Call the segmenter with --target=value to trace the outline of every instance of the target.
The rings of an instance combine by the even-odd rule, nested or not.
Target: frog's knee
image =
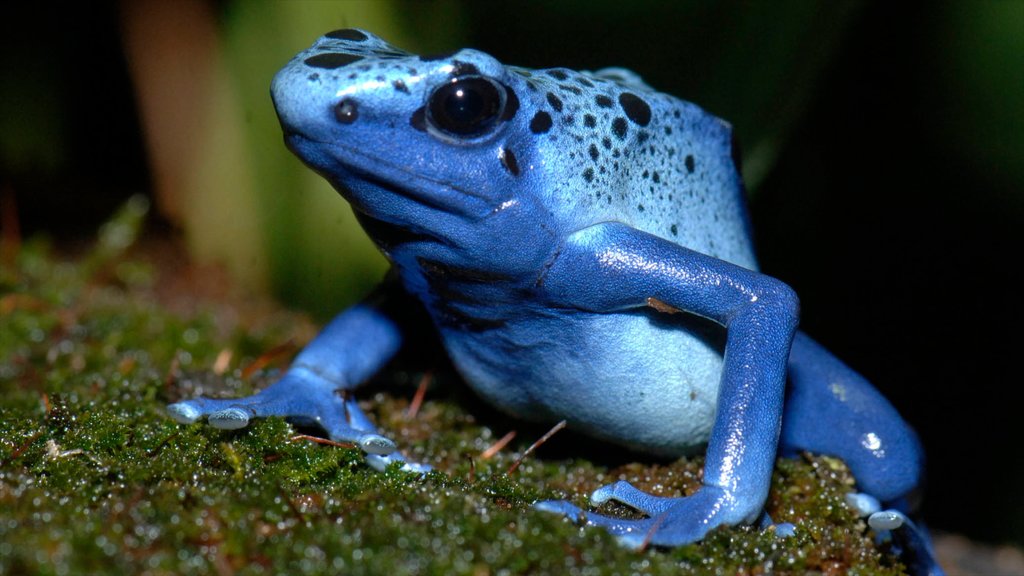
[[[859,447],[850,454],[842,455],[857,480],[860,489],[884,502],[897,500],[911,493],[919,486],[923,471],[923,455],[915,434],[900,420],[895,430],[881,430],[865,432],[859,436]]]

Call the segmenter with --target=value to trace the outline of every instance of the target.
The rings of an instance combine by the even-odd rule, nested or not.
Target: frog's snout
[[[278,72],[274,77],[271,84],[271,99],[279,121],[285,133],[294,132],[294,126],[296,122],[295,114],[296,108],[293,97],[289,97],[289,93],[287,87],[291,84],[290,77],[292,73],[290,64]]]
[[[324,112],[331,109],[333,98],[319,77],[300,61],[293,61],[276,74],[271,85],[271,98],[279,121],[286,136],[299,135],[316,140],[322,140],[324,125]],[[340,110],[338,119],[347,118],[349,124],[358,117],[358,108],[351,99],[345,106],[339,106]]]

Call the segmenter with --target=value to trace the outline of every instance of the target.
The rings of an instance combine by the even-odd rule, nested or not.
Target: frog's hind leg
[[[943,574],[935,560],[927,532],[908,518],[906,501],[916,490],[922,477],[923,453],[916,435],[887,400],[862,377],[804,334],[798,332],[793,342],[789,363],[789,376],[780,445],[781,453],[790,454],[803,450],[841,457],[850,468],[864,494],[851,495],[849,502],[862,515],[868,517],[869,525],[881,534],[890,534],[904,561],[914,574]]]
[[[861,489],[883,502],[894,501],[909,494],[920,482],[923,464],[922,451],[916,435],[887,400],[862,377],[804,334],[798,332],[794,339],[789,360],[789,377],[784,410],[781,443],[782,450],[790,453],[803,450],[841,457],[852,471]]]

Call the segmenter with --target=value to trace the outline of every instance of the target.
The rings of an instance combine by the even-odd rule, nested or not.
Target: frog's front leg
[[[282,378],[267,388],[251,396],[232,399],[197,398],[168,405],[169,414],[180,423],[191,423],[205,417],[211,426],[223,429],[235,429],[245,427],[252,418],[279,416],[299,424],[320,425],[332,440],[353,443],[367,453],[368,463],[377,468],[382,468],[393,461],[402,461],[393,442],[380,434],[360,409],[350,392],[367,380],[394,356],[401,344],[402,332],[384,296],[377,295],[341,313],[327,325],[315,339],[302,350]],[[408,465],[417,471],[423,467]]]
[[[798,301],[793,291],[777,280],[682,247],[619,223],[605,223],[582,230],[570,237],[540,283],[558,304],[596,312],[617,312],[650,305],[667,306],[711,319],[727,327],[727,336],[716,418],[709,439],[702,489],[685,498],[655,498],[620,482],[600,489],[592,495],[595,502],[614,499],[648,513],[649,519],[626,521],[582,512],[566,502],[543,502],[538,507],[609,528],[628,544],[682,545],[699,539],[716,526],[751,523],[760,517],[769,487],[780,431],[787,360],[798,317]]]

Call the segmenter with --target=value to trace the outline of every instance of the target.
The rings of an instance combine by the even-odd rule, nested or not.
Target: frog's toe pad
[[[243,428],[248,425],[250,420],[255,415],[251,411],[238,407],[231,407],[208,414],[208,421],[210,425],[216,428],[224,430],[233,430]]]
[[[397,450],[396,444],[391,440],[381,435],[374,433],[365,433],[358,437],[355,442],[361,450],[369,455],[386,455],[391,454]]]
[[[909,522],[907,516],[900,512],[895,510],[885,510],[871,514],[868,518],[868,525],[873,529],[877,531],[891,531],[899,529]]]
[[[378,454],[368,453],[366,456],[366,461],[369,466],[378,472],[382,472],[391,464],[395,462],[402,462],[401,469],[405,472],[420,474],[426,474],[434,469],[429,465],[423,464],[408,461],[397,452],[392,452],[388,454]]]
[[[167,406],[168,413],[172,419],[181,424],[190,424],[195,422],[204,414],[200,410],[186,402],[180,402]]]
[[[852,492],[845,495],[845,503],[860,517],[866,517],[881,511],[881,505],[878,499],[865,493],[860,493]]]
[[[796,527],[794,524],[787,522],[782,523],[774,524],[774,530],[777,537],[782,538],[789,538],[795,535],[796,531]]]

